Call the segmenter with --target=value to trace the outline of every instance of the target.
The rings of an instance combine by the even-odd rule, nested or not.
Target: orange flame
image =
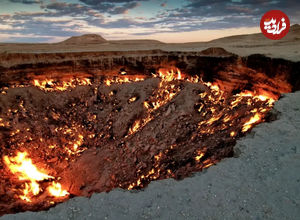
[[[32,160],[29,158],[27,158],[27,152],[18,152],[16,157],[12,157],[4,156],[4,160],[5,164],[9,167],[10,171],[14,174],[19,174],[18,176],[20,180],[27,180],[40,181],[42,180],[54,178],[54,177],[48,175],[41,172],[32,164]]]
[[[70,88],[74,88],[78,85],[91,85],[91,80],[88,78],[77,78],[75,79],[73,78],[71,79],[59,81],[55,81],[54,79],[46,79],[42,80],[34,79],[32,84],[42,90],[49,92],[56,91],[65,91],[69,89]]]
[[[254,116],[249,119],[250,120],[246,122],[243,126],[242,131],[245,132],[249,130],[252,126],[253,124],[259,122],[261,119],[261,115],[258,113],[257,112]]]
[[[180,80],[182,76],[181,77],[181,72],[178,68],[177,71],[177,75],[178,73],[177,79]]]
[[[62,190],[61,184],[59,183],[53,182],[51,186],[48,187],[48,190],[51,195],[57,197],[63,197],[67,195],[69,195],[69,194],[66,190]]]
[[[160,68],[158,72],[158,75],[154,74],[152,74],[156,77],[158,77],[162,79],[162,81],[164,81],[169,82],[178,79],[176,80],[181,80],[182,78],[182,74],[180,70],[178,68],[175,72],[173,69],[169,70],[168,70],[164,68]],[[176,76],[177,74],[177,78]]]
[[[247,91],[247,90],[242,92],[238,94],[237,95],[237,96],[246,97],[252,97],[258,99],[262,101],[268,101],[267,103],[271,106],[272,104],[273,106],[273,104],[277,98],[276,96],[266,92],[266,91],[261,90],[260,92],[259,90],[259,94],[255,93],[251,91]]]
[[[24,201],[31,202],[31,197],[38,195],[41,191],[38,181],[41,181],[49,179],[54,179],[54,177],[46,174],[42,172],[33,164],[31,159],[27,157],[28,153],[26,152],[18,152],[16,156],[12,157],[4,156],[4,162],[11,172],[17,176],[19,180],[27,181],[23,190],[23,195],[18,196]],[[52,185],[56,187],[52,188],[49,188],[50,195],[57,197],[66,196],[68,193],[67,191],[61,189],[61,184],[53,182]]]

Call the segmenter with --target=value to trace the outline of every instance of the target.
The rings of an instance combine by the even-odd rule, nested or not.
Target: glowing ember
[[[197,157],[196,155],[195,160],[199,162],[200,160],[205,154],[204,152],[199,151]]]

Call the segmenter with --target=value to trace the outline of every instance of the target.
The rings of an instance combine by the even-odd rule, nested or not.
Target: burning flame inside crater
[[[153,76],[161,79],[161,81],[154,97],[152,95],[153,100],[151,102],[150,100],[143,103],[144,107],[148,110],[148,115],[144,118],[135,121],[129,131],[129,136],[140,130],[155,117],[151,113],[168,103],[180,92],[180,88],[176,83],[176,81],[183,80],[194,83],[200,82],[210,89],[210,94],[205,92],[198,95],[204,100],[208,99],[209,102],[220,106],[224,105],[223,101],[225,99],[225,94],[216,83],[204,82],[197,77],[189,77],[182,75],[179,70],[175,71],[162,70]],[[255,125],[263,120],[264,114],[267,111],[272,107],[278,96],[263,92],[259,93],[245,90],[235,95],[233,95],[231,105],[222,107],[218,112],[215,107],[211,107],[208,109],[202,109],[203,106],[198,109],[199,113],[203,113],[203,118],[206,118],[207,112],[211,112],[211,116],[199,122],[199,132],[203,134],[212,134],[219,131],[211,126],[221,120],[222,120],[221,130],[230,128],[232,125],[231,121],[235,119],[236,116],[232,115],[227,115],[227,112],[229,112],[238,106],[247,98],[247,105],[251,107],[257,102],[267,103],[259,108],[255,108],[248,114],[251,116],[248,121],[244,122],[242,126],[241,132],[245,133]],[[140,188],[144,187],[144,182],[159,179],[163,171],[160,169],[162,157],[167,154],[168,149],[163,153],[161,152],[154,156],[155,160],[154,167],[145,174],[141,174],[135,182],[131,183],[128,187],[128,189]],[[198,151],[194,159],[199,170],[207,168],[213,165],[217,162],[210,159],[206,159],[202,160],[206,154],[206,149],[204,146],[203,149]],[[231,131],[229,134],[233,139],[239,133],[235,131]],[[169,177],[173,177],[172,171],[167,169],[167,174]],[[171,146],[171,150],[176,146]]]
[[[41,171],[33,164],[31,159],[28,156],[27,152],[17,152],[17,156],[13,157],[4,156],[4,161],[6,165],[9,169],[11,173],[12,173],[20,180],[25,182],[25,187],[23,191],[23,194],[19,196],[24,201],[31,202],[32,197],[37,195],[44,190],[40,186],[39,182],[42,181],[49,180],[53,184],[48,187],[49,195],[55,197],[64,197],[69,194],[65,189],[64,191],[59,183],[53,181],[55,178]]]
[[[264,120],[265,115],[272,107],[277,97],[265,91],[243,91],[237,94],[228,94],[222,90],[220,84],[207,82],[203,82],[199,76],[194,77],[183,74],[178,70],[171,70],[161,69],[154,77],[161,81],[152,79],[153,86],[151,92],[141,101],[141,96],[130,93],[125,100],[127,109],[132,106],[139,105],[141,114],[136,117],[132,117],[128,124],[124,123],[125,133],[120,139],[125,142],[151,126],[151,122],[160,117],[163,121],[177,110],[172,109],[172,104],[185,88],[192,83],[198,84],[193,94],[197,103],[189,113],[196,119],[186,122],[194,126],[190,133],[195,132],[198,139],[190,155],[178,155],[179,159],[169,158],[169,152],[176,151],[177,144],[166,145],[167,150],[162,148],[153,152],[151,161],[142,161],[148,164],[145,168],[136,168],[135,175],[129,182],[117,182],[121,188],[138,189],[143,187],[151,181],[164,178],[175,177],[176,169],[187,160],[191,167],[192,172],[201,170],[209,167],[219,162],[209,150],[206,143],[201,147],[198,140],[205,139],[215,139],[214,134],[219,133],[221,137],[232,144],[234,140],[248,131],[256,124]],[[15,149],[23,145],[27,139],[38,145],[47,163],[57,162],[58,166],[64,162],[70,164],[86,150],[101,144],[107,139],[114,141],[112,121],[106,119],[101,125],[99,111],[100,107],[110,112],[107,116],[108,119],[118,117],[117,107],[119,102],[124,101],[116,99],[113,90],[117,87],[113,85],[142,81],[151,77],[145,76],[122,76],[110,76],[100,80],[99,85],[89,78],[73,78],[68,80],[38,79],[31,81],[32,85],[43,91],[43,95],[53,92],[54,97],[59,97],[59,93],[69,91],[79,85],[90,86],[86,88],[93,97],[88,100],[70,101],[63,109],[49,107],[41,119],[44,126],[51,125],[50,132],[41,133],[37,138],[30,136],[31,129],[26,130],[27,134],[22,143],[18,143],[17,137],[22,135],[22,128],[12,130],[9,134]],[[55,202],[68,198],[69,192],[58,182],[59,178],[49,175],[49,172],[34,164],[29,156],[34,149],[30,148],[27,152],[15,151],[7,151],[8,155],[12,154],[17,156],[3,156],[3,161],[12,175],[8,179],[21,184],[22,191],[16,190],[17,197],[29,203],[39,203],[38,199],[46,197],[56,198]],[[13,118],[15,114],[24,114],[27,118],[25,101],[21,101],[16,109],[9,109],[8,114]],[[0,121],[0,127],[10,127],[12,122],[2,117]],[[190,146],[190,140],[187,134],[185,146]],[[113,106],[114,111],[109,111],[109,105]],[[100,97],[99,105],[96,101]],[[71,188],[68,189],[74,194]],[[107,94],[101,90],[106,90]],[[31,120],[31,116],[27,117]]]
[[[43,90],[48,91],[65,91],[69,89],[70,88],[74,88],[79,85],[91,85],[91,80],[88,78],[77,78],[73,79],[66,80],[60,81],[56,81],[53,79],[45,79],[41,80],[35,79],[33,81],[33,85]]]

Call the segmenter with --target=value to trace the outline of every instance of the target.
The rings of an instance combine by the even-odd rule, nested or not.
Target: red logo
[[[271,10],[264,14],[261,19],[260,23],[260,27],[263,34],[268,38],[274,40],[278,40],[282,38],[288,33],[290,26],[290,22],[288,17],[286,14],[279,10]]]

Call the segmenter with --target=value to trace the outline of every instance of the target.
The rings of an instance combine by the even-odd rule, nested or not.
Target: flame
[[[151,122],[151,114],[158,109],[171,101],[176,95],[180,91],[180,87],[175,82],[182,78],[182,74],[178,68],[176,72],[173,69],[169,70],[161,68],[158,72],[158,74],[152,74],[161,79],[159,86],[150,99],[142,103],[148,113],[145,118],[136,121],[129,130],[129,135],[135,133],[145,126],[147,122]],[[222,129],[224,130],[230,126],[230,121],[237,116],[231,115],[224,115],[224,112],[213,106],[209,106],[208,110],[203,110],[205,105],[200,103],[199,105],[198,112],[202,114],[206,119],[198,123],[201,134],[213,134],[215,131],[214,127],[207,127],[207,129],[201,129],[202,125],[211,126],[214,122],[219,123],[219,120],[223,120]],[[248,106],[251,106],[258,101],[266,102],[271,108],[278,97],[277,97],[269,92],[257,89],[259,90],[253,92],[246,90],[238,94],[234,95],[232,100],[228,108],[232,109],[244,102],[246,102]],[[202,79],[197,76],[193,77],[186,76],[186,80],[193,83],[197,83],[199,82],[205,85],[209,88],[209,92],[203,92],[198,95],[203,99],[208,99],[209,103],[220,105],[226,98],[225,93],[217,82],[212,83],[210,82],[203,82]],[[242,130],[244,132],[248,131],[255,123],[259,121],[262,116],[269,108],[267,107],[261,107],[257,113],[261,113],[254,116],[250,121],[245,123]],[[234,138],[237,134],[237,131],[232,131],[229,135]],[[205,117],[208,111],[211,115],[209,118]]]
[[[201,158],[205,155],[205,152],[199,151],[196,157],[195,156],[195,160],[199,162]]]
[[[106,81],[105,79],[105,84],[108,86],[112,85],[111,84],[111,82],[108,78]]]
[[[41,80],[35,79],[33,81],[33,85],[37,87],[42,90],[49,92],[58,91],[65,91],[69,89],[70,88],[74,88],[79,85],[91,85],[91,80],[88,78],[70,78],[72,79],[63,80],[45,79]]]
[[[32,163],[32,160],[29,158],[27,158],[27,152],[18,152],[16,157],[12,157],[4,156],[4,160],[5,164],[9,167],[10,171],[14,174],[18,174],[19,180],[24,180],[39,181],[53,178],[55,178],[39,171]]]
[[[69,194],[66,190],[62,190],[61,184],[56,182],[53,182],[51,186],[48,187],[48,190],[50,194],[51,195],[55,197],[63,197],[69,195]]]
[[[159,168],[160,162],[164,154],[163,152],[160,152],[154,156],[154,162],[155,160],[154,166],[152,169],[145,174],[143,174],[134,182],[130,184],[127,188],[129,190],[134,189],[132,188],[142,187],[143,185],[143,181],[148,180],[155,180],[159,178],[161,173],[161,169]],[[167,171],[169,175],[173,175],[172,174],[171,170],[169,170]],[[171,144],[170,149],[173,149],[174,147],[174,145],[172,145]],[[164,151],[167,152],[168,150],[168,149]]]
[[[253,124],[259,122],[261,119],[261,115],[258,113],[257,113],[252,117],[243,125],[242,132],[246,132],[247,131],[251,128]]]
[[[182,75],[181,77],[181,72],[178,68],[177,70],[177,75],[178,73],[177,79],[180,80],[181,80]]]
[[[209,163],[203,166],[203,169],[205,169],[215,164],[212,162]]]
[[[180,90],[179,86],[174,83],[176,81],[182,78],[182,74],[178,68],[176,73],[172,69],[170,70],[161,69],[158,71],[158,75],[154,74],[153,73],[154,77],[157,77],[161,79],[160,83],[158,87],[153,93],[153,94],[150,98],[150,100],[143,102],[143,105],[147,111],[147,113],[142,119],[138,120],[137,119],[129,129],[128,134],[126,137],[135,133],[140,130],[148,123],[154,118],[152,114],[158,109],[166,104],[176,96],[176,95]],[[131,100],[135,102],[136,99]]]
[[[158,76],[157,74],[152,74],[155,76],[153,77],[158,77],[162,79],[162,81],[164,81],[168,82],[176,80],[180,80],[182,79],[182,75],[181,71],[177,68],[177,69],[175,72],[173,69],[169,70],[164,68],[160,68],[158,72]]]
[[[129,133],[129,134],[133,134],[134,133],[140,128],[140,124],[141,124],[139,120],[138,120],[134,122],[132,127],[130,128]]]
[[[74,143],[73,147],[73,151],[76,153],[78,153],[78,147],[82,145],[83,143],[83,138],[84,140],[83,135],[79,134],[78,136],[78,140]]]
[[[237,95],[237,96],[244,97],[254,97],[252,98],[257,99],[261,101],[267,101],[268,105],[271,106],[273,105],[275,101],[278,97],[267,92],[263,90],[259,91],[260,92],[256,92],[248,91],[247,90],[242,92],[238,94]]]
[[[18,196],[23,200],[29,202],[31,202],[31,197],[38,195],[42,190],[38,181],[49,180],[54,179],[54,177],[47,174],[41,171],[33,164],[31,159],[27,157],[29,156],[27,152],[17,152],[17,156],[13,157],[4,156],[4,162],[11,172],[17,176],[19,180],[26,181],[25,186],[23,190],[23,195]],[[66,191],[59,190],[63,191],[59,194],[58,194],[53,190],[52,190],[50,195],[57,197],[65,196]],[[59,185],[61,184],[53,182],[52,185],[56,184],[57,190]]]
[[[145,76],[137,77],[133,78],[129,78],[129,76],[124,77],[118,76],[117,78],[113,78],[105,79],[104,83],[108,86],[111,86],[113,84],[120,84],[132,82],[136,82],[145,80]]]
[[[138,97],[134,96],[132,97],[127,101],[130,103],[134,102],[138,99],[136,98]]]

